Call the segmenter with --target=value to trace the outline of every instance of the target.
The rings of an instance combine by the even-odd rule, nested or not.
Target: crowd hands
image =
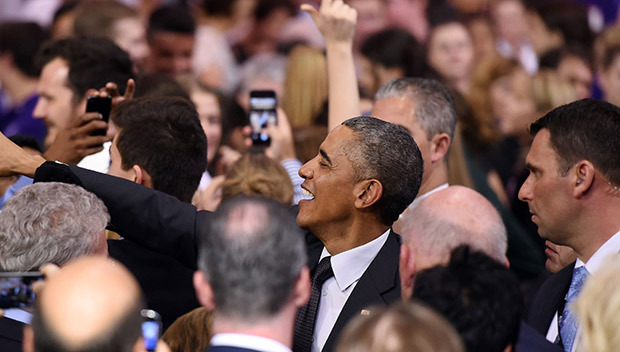
[[[113,1],[62,2],[50,22],[33,23],[0,15],[0,272],[42,271],[46,279],[35,284],[36,307],[4,307],[0,345],[2,351],[145,351],[142,308],[160,312],[164,334],[155,351],[216,351],[224,347],[273,351],[613,351],[618,344],[612,315],[620,310],[614,293],[620,267],[614,254],[620,251],[618,140],[620,133],[620,35],[617,4],[561,0],[431,1],[329,0],[301,3],[292,0],[182,1],[161,6],[155,1],[143,1],[135,8]],[[274,91],[277,100],[276,117],[256,131],[250,122],[250,91]],[[99,112],[86,112],[88,97],[111,98],[109,121]],[[271,142],[259,145],[250,138],[257,133],[267,134]]]

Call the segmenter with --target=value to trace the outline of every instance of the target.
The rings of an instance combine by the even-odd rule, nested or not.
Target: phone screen
[[[103,121],[108,122],[111,110],[111,104],[112,100],[111,97],[100,97],[90,96],[87,100],[86,112],[97,112],[101,114]],[[93,131],[92,135],[106,135],[106,130],[100,129],[102,130],[97,130]]]
[[[250,114],[249,118],[252,129],[252,140],[254,145],[269,145],[270,141],[269,136],[261,132],[262,129],[266,128],[268,124],[273,124],[277,123],[277,115],[276,110],[277,102],[275,92],[271,91],[252,91],[250,94]]]
[[[148,309],[143,309],[141,313],[145,321],[142,324],[142,335],[144,342],[144,346],[147,351],[153,351],[155,350],[160,336],[162,324],[160,315],[156,311]]]
[[[39,272],[2,272],[0,275],[0,308],[5,309],[13,308],[26,309],[30,309],[34,307],[35,299],[36,298],[32,288],[32,284],[43,279],[43,275]]]

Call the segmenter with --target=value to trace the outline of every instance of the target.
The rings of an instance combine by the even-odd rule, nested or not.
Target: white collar
[[[430,190],[423,194],[418,195],[414,200],[409,206],[408,208],[410,209],[415,207],[424,199],[428,197],[434,193],[448,188],[449,184],[448,183],[444,183]]]
[[[592,274],[598,270],[604,263],[605,259],[612,254],[618,254],[620,251],[620,231],[618,231],[603,244],[592,256],[585,264],[581,259],[577,259],[575,266],[577,268],[585,265],[589,273]]]
[[[213,336],[210,341],[210,346],[226,346],[235,347],[267,352],[291,352],[291,349],[277,341],[267,338],[258,336],[239,333],[221,333]]]
[[[387,240],[390,230],[388,228],[382,235],[371,241],[365,244],[338,254],[331,257],[331,266],[334,273],[334,277],[341,291],[345,291],[349,286],[358,280],[370,265]],[[320,259],[331,255],[324,246]]]
[[[20,322],[26,324],[30,326],[33,315],[32,313],[16,308],[10,308],[4,310],[4,314],[3,317],[6,318]]]

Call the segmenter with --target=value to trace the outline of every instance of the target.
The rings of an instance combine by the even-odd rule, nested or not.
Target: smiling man
[[[550,341],[560,344],[567,352],[574,351],[574,343],[578,327],[570,307],[588,275],[598,270],[606,256],[620,251],[620,157],[620,108],[606,102],[584,99],[558,108],[550,112],[532,125],[531,130],[534,139],[526,160],[530,174],[519,192],[519,198],[528,203],[533,222],[537,224],[540,236],[554,243],[572,248],[578,257],[574,264],[568,266],[549,278],[540,289],[531,306],[528,322]]]
[[[303,186],[311,196],[300,204],[297,221],[300,226],[310,231],[306,236],[310,270],[313,278],[311,305],[304,306],[297,317],[294,345],[294,351],[331,351],[345,325],[355,316],[370,313],[369,306],[387,305],[400,299],[400,280],[398,270],[401,237],[391,230],[391,225],[413,200],[419,190],[423,171],[423,162],[421,154],[413,139],[404,128],[372,117],[358,117],[345,121],[331,132],[321,146],[318,155],[300,168],[300,174],[305,180]],[[205,211],[196,212],[196,208],[171,196],[111,177],[71,166],[48,162],[43,165],[44,159],[27,155],[0,134],[0,175],[23,173],[33,176],[36,170],[38,181],[60,180],[77,183],[101,197],[108,207],[115,227],[118,233],[154,250],[170,254],[189,267],[196,269],[196,256],[199,239],[203,236],[209,236],[204,226],[210,219],[212,213]]]

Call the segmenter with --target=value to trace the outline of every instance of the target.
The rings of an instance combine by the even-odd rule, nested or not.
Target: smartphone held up
[[[257,147],[265,146],[269,146],[270,142],[270,137],[266,134],[262,133],[262,130],[271,124],[273,125],[277,124],[277,111],[276,113],[277,103],[275,91],[267,90],[250,91],[250,107],[249,118],[252,129],[252,133],[251,135],[253,146]]]

